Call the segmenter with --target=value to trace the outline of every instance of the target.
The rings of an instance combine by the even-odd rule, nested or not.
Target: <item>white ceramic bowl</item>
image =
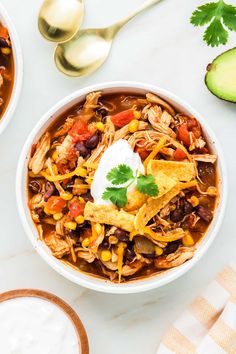
[[[14,113],[15,109],[17,105],[21,90],[22,85],[23,73],[23,59],[20,44],[15,28],[6,11],[0,2],[0,22],[5,26],[6,26],[9,32],[12,44],[13,55],[14,65],[14,82],[12,91],[11,96],[6,109],[3,115],[0,120],[0,134],[3,132],[9,123]]]
[[[146,84],[134,82],[111,82],[92,86],[76,91],[59,102],[44,115],[30,134],[22,150],[18,166],[16,181],[16,188],[17,200],[20,217],[26,232],[35,249],[47,263],[59,273],[65,277],[78,284],[91,289],[103,292],[112,293],[134,293],[148,290],[159,287],[170,282],[179,277],[192,267],[202,256],[207,250],[210,245],[217,234],[223,217],[226,202],[227,186],[224,159],[219,145],[212,131],[208,126],[206,121],[201,115],[185,102],[171,93],[160,88]],[[195,116],[200,122],[211,146],[213,151],[218,155],[218,165],[220,189],[220,197],[218,206],[213,220],[207,232],[199,246],[193,258],[179,267],[170,270],[159,275],[154,275],[147,278],[120,284],[114,284],[107,280],[100,279],[86,274],[76,270],[69,266],[64,265],[61,261],[52,256],[50,251],[43,241],[39,241],[37,231],[31,218],[29,209],[27,205],[27,167],[30,155],[31,145],[37,141],[54,120],[60,114],[85,98],[88,93],[97,90],[101,90],[105,93],[120,92],[134,92],[142,94],[149,92],[155,93],[172,104],[179,110],[191,116]]]

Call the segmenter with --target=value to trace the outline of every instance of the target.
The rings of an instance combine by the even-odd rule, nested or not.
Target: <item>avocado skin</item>
[[[227,102],[236,103],[236,92],[234,97],[227,98],[227,93],[226,96],[223,92],[221,93],[216,91],[211,85],[211,83],[209,83],[209,77],[211,73],[211,71],[214,66],[214,64],[220,60],[224,60],[225,55],[229,54],[232,52],[235,57],[235,64],[236,62],[236,47],[234,47],[222,53],[215,58],[212,62],[213,63],[208,64],[206,69],[207,71],[205,75],[205,80],[204,78],[205,84],[210,92],[215,96],[220,99]],[[236,83],[235,81],[235,85],[236,87]]]

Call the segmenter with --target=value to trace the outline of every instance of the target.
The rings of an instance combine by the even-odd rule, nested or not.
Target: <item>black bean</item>
[[[129,240],[129,233],[124,230],[123,230],[119,228],[114,232],[114,236],[118,238],[120,240],[118,241],[124,242],[128,242]]]
[[[89,149],[93,149],[96,148],[99,142],[99,135],[96,134],[92,136],[85,142],[85,146]]]
[[[130,262],[132,262],[136,255],[134,249],[134,247],[128,247],[125,249],[124,256],[124,260]]]
[[[80,196],[85,200],[85,202],[89,201],[93,202],[94,199],[93,198],[90,192],[89,191],[85,193]]]
[[[191,203],[190,203],[186,200],[184,200],[183,209],[184,207],[184,213],[187,214],[191,214],[193,211],[193,207]]]
[[[66,205],[62,210],[63,215],[64,214],[67,214],[69,211],[69,209]]]
[[[52,183],[48,181],[46,181],[45,186],[46,193],[45,193],[44,197],[44,201],[46,201],[53,195],[56,190],[55,185]]]
[[[7,40],[2,37],[0,37],[0,47],[3,48],[10,47],[8,42],[7,41]]]
[[[38,208],[35,209],[35,210],[39,217],[40,218],[46,217],[45,216],[45,215],[44,211],[42,207]]]
[[[66,191],[67,191],[71,192],[73,189],[74,181],[73,180],[69,182],[68,182],[65,187]]]
[[[83,144],[82,143],[78,143],[75,145],[75,149],[79,152],[82,157],[86,157],[90,154],[90,150]]]
[[[108,111],[104,108],[99,108],[98,110],[97,108],[96,114],[102,117],[103,118],[107,116],[108,115]]]
[[[100,245],[99,248],[104,249],[108,249],[109,248],[109,244],[108,240],[105,239]]]
[[[213,215],[212,211],[208,208],[204,206],[200,205],[199,205],[197,209],[197,215],[203,220],[208,223],[212,220],[213,216]]]
[[[88,221],[85,220],[82,224],[78,224],[76,230],[78,230],[78,231],[83,228],[83,229],[87,228],[91,228],[91,226]]]
[[[176,241],[175,241],[168,243],[169,244],[165,247],[164,252],[164,254],[168,255],[169,254],[176,252],[179,247],[180,243],[180,241],[178,240]]]
[[[79,241],[80,233],[76,230],[70,230],[68,234],[69,237],[78,243]]]
[[[183,219],[184,215],[184,211],[182,207],[178,207],[180,208],[177,208],[173,211],[170,213],[170,217],[171,221],[176,222],[174,223],[181,221]]]
[[[35,194],[39,193],[41,190],[41,186],[39,182],[35,180],[34,180],[30,181],[30,182],[28,186],[31,192]]]

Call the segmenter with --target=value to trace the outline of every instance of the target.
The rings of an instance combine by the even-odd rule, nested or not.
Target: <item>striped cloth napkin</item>
[[[164,336],[156,354],[236,354],[236,264],[234,263],[226,267],[218,274],[216,279],[208,286],[201,296],[197,297],[185,312],[173,324],[168,330]]]

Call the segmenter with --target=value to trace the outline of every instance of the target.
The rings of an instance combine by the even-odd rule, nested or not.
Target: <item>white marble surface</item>
[[[24,55],[24,83],[21,98],[12,123],[0,138],[0,227],[0,291],[26,287],[43,289],[59,295],[75,308],[83,321],[87,330],[92,354],[154,354],[159,341],[164,330],[186,306],[204,287],[222,266],[235,257],[236,242],[235,227],[236,163],[234,149],[236,126],[236,106],[219,100],[208,92],[203,81],[206,66],[218,53],[235,45],[236,35],[232,34],[230,43],[224,48],[212,49],[203,44],[201,37],[202,29],[194,29],[187,20],[196,5],[205,1],[198,0],[165,0],[150,11],[136,19],[120,32],[114,44],[113,50],[106,65],[92,76],[81,79],[68,78],[56,71],[52,59],[53,45],[42,40],[37,31],[36,20],[41,0],[2,0],[16,26],[21,42]],[[225,219],[217,238],[207,254],[189,273],[173,283],[158,290],[140,294],[123,296],[107,295],[84,289],[59,276],[34,251],[26,236],[20,223],[16,208],[14,184],[17,161],[22,146],[28,134],[44,112],[58,100],[74,90],[87,85],[109,80],[125,80],[123,79],[144,81],[167,88],[182,97],[204,114],[220,140],[225,154],[229,171],[230,191]],[[100,26],[108,24],[126,14],[143,0],[86,0],[86,13],[84,26]]]

